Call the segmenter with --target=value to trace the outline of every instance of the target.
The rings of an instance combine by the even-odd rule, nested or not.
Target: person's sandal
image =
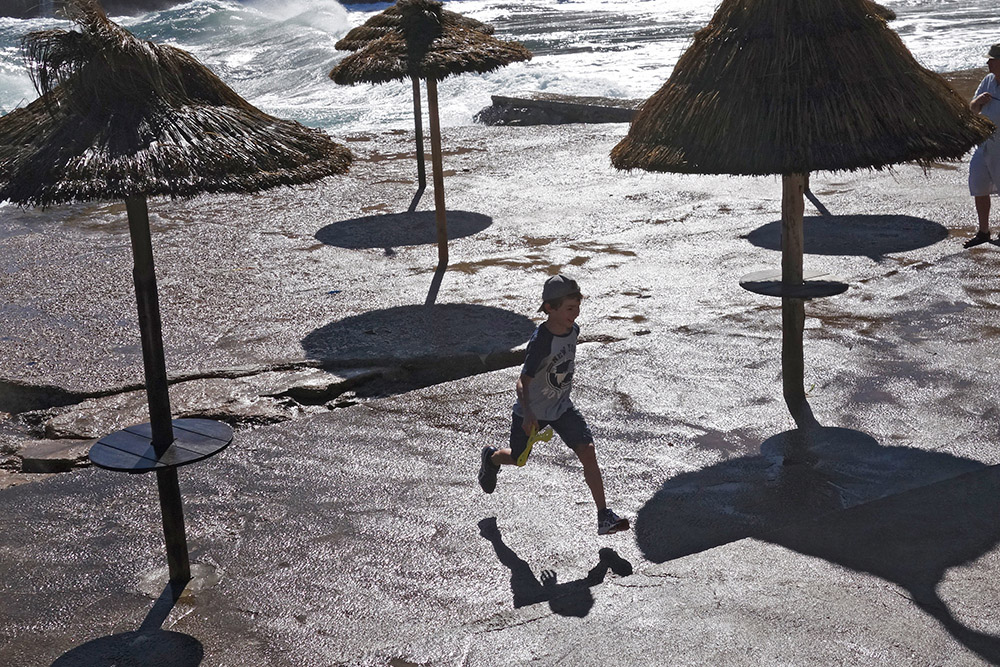
[[[976,235],[964,243],[963,246],[965,248],[970,248],[990,241],[990,232],[980,232],[982,231],[976,233]]]

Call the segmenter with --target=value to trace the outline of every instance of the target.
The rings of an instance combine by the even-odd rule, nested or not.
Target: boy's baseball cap
[[[542,299],[543,303],[552,301],[581,292],[576,281],[561,274],[558,274],[546,280],[543,287]],[[543,311],[543,307],[539,307],[539,311]]]
[[[1000,59],[1000,43],[996,43],[991,46],[988,51],[987,55],[988,59]]]

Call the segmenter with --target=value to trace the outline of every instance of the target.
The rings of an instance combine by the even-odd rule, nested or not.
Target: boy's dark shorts
[[[539,420],[537,430],[541,431],[546,425],[551,425],[555,431],[569,448],[575,451],[578,447],[592,443],[593,437],[588,425],[580,412],[575,407],[571,407],[554,421],[547,421]],[[513,412],[510,439],[511,456],[517,460],[527,445],[528,436],[522,428],[523,418]]]

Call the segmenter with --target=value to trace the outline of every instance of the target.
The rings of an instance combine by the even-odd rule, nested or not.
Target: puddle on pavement
[[[522,269],[527,268],[541,268],[553,275],[563,268],[564,264],[552,264],[546,256],[532,251],[527,253],[521,257],[491,258],[475,261],[450,264],[449,269],[472,275],[485,268],[494,268],[498,267]],[[594,254],[607,254],[631,257],[637,256],[634,251],[619,246],[597,243],[577,243],[567,246],[572,250]],[[552,243],[557,239],[546,237],[524,237],[525,244],[532,248],[540,248]],[[580,255],[570,260],[567,264],[578,267],[589,261],[592,257]]]
[[[561,269],[561,265],[552,264],[545,256],[538,254],[530,254],[519,258],[493,258],[470,262],[462,262],[450,264],[448,268],[469,275],[473,275],[486,268],[510,268],[521,269],[542,267],[549,273],[555,274]],[[419,273],[425,273],[428,271],[420,270]]]
[[[623,256],[628,257],[637,257],[637,252],[624,248],[620,246],[595,242],[571,244],[568,247],[573,250],[580,252],[590,252],[598,254],[606,254]]]
[[[995,289],[990,286],[986,286],[982,287],[974,285],[966,285],[964,288],[966,293],[975,299],[975,306],[980,308],[993,309],[1000,308],[1000,302],[997,301],[997,294]]]
[[[889,259],[896,262],[902,267],[913,268],[917,270],[923,270],[931,267],[934,265],[924,260],[900,256],[891,256]],[[885,275],[896,275],[892,271]]]
[[[213,587],[222,580],[224,572],[214,565],[207,563],[190,563],[191,579],[186,585],[178,601],[191,601],[197,594]],[[161,567],[142,575],[138,586],[140,591],[147,596],[156,599],[162,595],[170,577],[168,567]]]
[[[630,316],[624,315],[616,315],[608,316],[608,320],[625,321],[631,321],[637,323],[642,323],[648,321],[648,318],[643,315],[638,314]]]

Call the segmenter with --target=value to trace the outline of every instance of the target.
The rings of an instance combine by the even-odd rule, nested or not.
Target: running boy
[[[576,454],[583,466],[585,479],[597,507],[598,535],[608,534],[629,529],[629,523],[606,506],[602,475],[597,460],[591,432],[580,412],[573,405],[569,396],[574,372],[575,353],[579,327],[575,324],[583,297],[576,282],[560,274],[549,278],[544,284],[540,311],[547,315],[547,320],[539,325],[528,342],[525,361],[516,384],[517,401],[513,407],[509,448],[484,447],[481,454],[481,464],[478,475],[479,482],[486,494],[494,491],[500,466],[515,464],[525,451],[532,431],[541,429],[550,424],[563,440]]]

